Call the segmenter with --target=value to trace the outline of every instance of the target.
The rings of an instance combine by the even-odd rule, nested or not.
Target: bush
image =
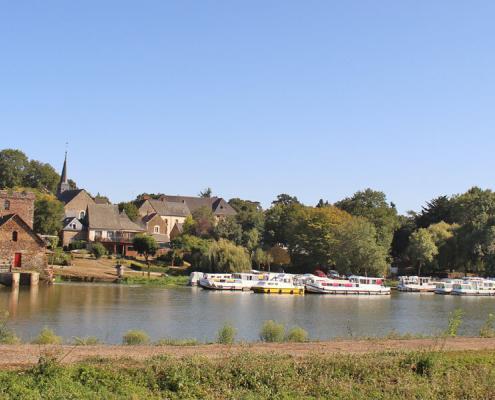
[[[96,242],[98,243],[93,243],[91,247],[91,251],[95,258],[98,259],[107,254],[106,248],[105,248],[103,244]]]
[[[260,339],[265,342],[283,342],[285,334],[285,329],[283,325],[275,322],[275,321],[270,320],[264,322],[260,334]]]
[[[201,257],[201,265],[204,270],[212,272],[227,273],[249,271],[251,268],[251,259],[247,251],[244,247],[235,245],[235,244],[225,239],[221,239],[217,242],[213,242],[206,253]]]
[[[34,344],[46,345],[53,344],[60,344],[62,343],[62,339],[61,337],[56,335],[54,331],[46,327],[44,327],[40,332],[36,338],[31,342]]]
[[[88,336],[90,337],[74,337],[73,340],[73,344],[79,346],[86,346],[102,344],[99,338],[92,336]]]
[[[298,327],[293,327],[288,333],[286,337],[286,340],[290,342],[306,342],[308,339],[308,332],[302,328]]]
[[[458,333],[459,328],[462,323],[462,321],[464,313],[462,309],[456,309],[456,310],[450,313],[449,314],[448,325],[447,329],[444,334],[446,335],[444,336],[456,337]]]
[[[123,344],[126,345],[143,345],[149,343],[150,338],[149,337],[147,333],[141,330],[129,330],[124,334],[123,339]]]
[[[8,327],[8,321],[9,313],[5,312],[3,316],[0,316],[0,344],[16,344],[20,343],[20,339],[17,336],[13,330]]]
[[[487,319],[480,329],[479,336],[485,338],[494,338],[495,336],[495,327],[494,329],[495,321],[495,314],[490,313]]]
[[[227,323],[223,325],[223,326],[219,331],[217,337],[217,343],[224,344],[232,344],[236,341],[235,340],[237,332],[234,326],[231,325]]]
[[[79,250],[86,249],[88,243],[82,240],[77,240],[72,242],[68,245],[69,250]]]
[[[62,248],[56,248],[53,252],[53,253],[49,255],[49,260],[52,265],[66,266],[71,265],[71,261],[72,259],[71,255],[64,252]]]

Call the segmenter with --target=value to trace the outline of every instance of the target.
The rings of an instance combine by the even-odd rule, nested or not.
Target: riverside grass
[[[233,398],[254,399],[315,399],[319,398],[348,399],[482,399],[495,398],[495,351],[448,352],[434,351],[396,352],[349,355],[343,354],[306,356],[301,358],[275,354],[257,355],[246,353],[226,356],[220,359],[193,357],[176,358],[161,356],[141,361],[122,359],[96,359],[74,364],[61,364],[52,356],[41,357],[36,366],[22,370],[0,371],[0,399],[60,399],[64,398],[91,399],[99,398],[112,399],[229,399]]]

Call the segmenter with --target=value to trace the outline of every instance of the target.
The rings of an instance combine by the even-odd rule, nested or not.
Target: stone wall
[[[15,192],[7,190],[0,190],[0,217],[11,214],[17,214],[33,229],[34,211],[34,205],[35,197],[33,193],[29,192]]]
[[[150,220],[146,222],[147,233],[151,234],[155,233],[154,231],[154,227],[159,225],[160,229],[159,234],[168,234],[167,223],[167,221],[163,219],[157,214]]]
[[[69,202],[64,206],[65,217],[73,217],[80,218],[81,211],[85,213],[86,215],[88,204],[95,204],[94,200],[92,199],[86,191],[83,190],[78,194]]]
[[[24,270],[34,270],[43,271],[47,265],[47,259],[44,245],[42,245],[32,230],[28,229],[15,217],[0,226],[0,263],[5,263],[13,264],[15,253],[21,253],[21,268]],[[13,241],[13,233],[17,231],[17,241]]]

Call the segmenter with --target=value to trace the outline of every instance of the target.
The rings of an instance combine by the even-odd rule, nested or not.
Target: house
[[[63,247],[69,246],[71,242],[81,240],[87,240],[87,233],[86,228],[82,221],[75,217],[67,217],[63,219],[61,235],[62,243]]]
[[[143,217],[141,221],[143,227],[147,233],[154,237],[157,242],[161,248],[165,248],[170,241],[169,235],[167,233],[167,221],[162,218],[159,214],[155,213],[151,213]]]
[[[186,217],[191,214],[191,212],[186,204],[182,202],[163,201],[152,199],[146,199],[141,205],[138,210],[140,215],[144,220],[147,216],[155,214],[159,216],[167,225],[160,231],[170,237],[171,230],[176,223],[183,223]]]
[[[236,211],[223,198],[215,197],[199,197],[183,196],[163,195],[158,199],[164,202],[168,202],[181,203],[186,204],[191,213],[202,207],[210,209],[217,220],[228,216],[232,216],[236,215]]]
[[[170,240],[174,240],[176,237],[180,236],[183,232],[183,223],[176,223],[172,229],[170,235]]]
[[[33,231],[34,211],[34,202],[35,198],[34,194],[27,192],[20,192],[0,191],[0,264],[13,266],[13,268],[34,269],[42,272],[47,267],[46,249],[44,241]]]
[[[57,197],[64,205],[64,218],[75,217],[81,221],[84,219],[88,205],[95,204],[94,199],[83,189],[71,189],[67,176],[67,154],[66,152],[60,180],[57,191]]]
[[[144,233],[145,229],[141,226],[131,221],[124,212],[120,213],[117,205],[99,204],[89,204],[87,210],[87,238],[88,242],[100,242],[112,253],[117,254],[128,255],[129,251],[132,251],[132,242],[135,235],[139,233]]]

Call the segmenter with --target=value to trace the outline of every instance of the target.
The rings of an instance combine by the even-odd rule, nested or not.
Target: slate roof
[[[157,234],[153,233],[152,235],[158,243],[169,243],[170,241],[170,239],[168,235],[164,234]]]
[[[162,216],[174,216],[185,217],[191,214],[191,212],[187,204],[182,202],[168,201],[164,201],[152,199],[148,199],[149,203],[158,214]]]
[[[88,212],[87,216],[89,229],[97,229],[121,231],[128,231],[141,232],[145,230],[142,227],[131,221],[125,213],[120,213],[117,205],[99,204],[90,204],[88,207]]]
[[[14,217],[17,214],[6,214],[8,215],[1,216],[0,219],[0,226],[1,226]]]
[[[76,217],[65,217],[62,223],[64,232],[65,231],[75,231],[73,230],[79,231],[79,229],[74,229],[70,227],[70,225],[74,220],[82,226],[83,226],[83,223]]]
[[[73,200],[77,195],[83,191],[85,190],[83,189],[78,189],[74,190],[67,190],[57,195],[58,200],[66,204]]]
[[[159,198],[165,203],[172,202],[186,204],[189,209],[191,213],[198,209],[202,207],[206,207],[212,210],[215,215],[227,216],[228,215],[235,215],[236,211],[222,198],[216,197],[207,198],[187,196],[181,196],[163,195]]]

